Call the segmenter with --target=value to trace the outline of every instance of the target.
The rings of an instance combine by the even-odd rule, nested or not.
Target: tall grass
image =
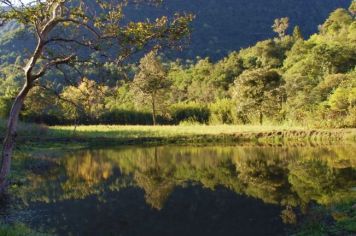
[[[96,125],[90,126],[79,126],[75,128],[76,135],[95,138],[95,137],[116,138],[128,138],[151,137],[170,137],[179,136],[202,135],[209,135],[232,134],[250,132],[265,132],[279,130],[287,130],[289,127],[277,126],[259,126],[219,125],[190,125],[168,126],[131,126],[109,125]],[[49,133],[50,136],[65,137],[74,131],[74,126],[56,126],[50,128]],[[297,130],[303,130],[303,127],[296,127]]]
[[[0,224],[0,235],[3,236],[48,236],[51,234],[36,232],[26,226],[26,225],[19,223],[11,225],[4,224]]]
[[[147,138],[176,138],[174,137],[213,136],[228,136],[239,137],[242,139],[272,139],[276,138],[281,139],[327,139],[338,140],[346,138],[356,139],[356,129],[336,129],[320,130],[310,129],[303,127],[273,126],[245,125],[217,125],[213,126],[209,125],[190,125],[168,126],[121,126],[113,125],[109,126],[105,125],[95,125],[93,126],[78,126],[75,133],[76,137],[93,138],[124,139]],[[49,128],[49,136],[56,137],[68,137],[69,135],[73,135],[74,127],[70,126],[57,126]]]
[[[20,122],[18,126],[17,132],[19,137],[41,137],[47,135],[48,128],[44,125],[33,124],[31,123],[26,123]],[[6,120],[2,119],[0,119],[0,139],[4,138],[5,133],[6,129],[6,124],[7,124]]]
[[[18,135],[20,140],[44,140],[58,140],[62,139],[69,140],[88,140],[93,141],[102,139],[106,140],[110,139],[123,141],[127,140],[140,142],[154,140],[159,140],[159,142],[172,141],[180,141],[189,143],[191,141],[202,142],[212,140],[209,142],[218,142],[226,140],[234,141],[237,140],[298,140],[311,140],[315,141],[320,140],[356,140],[356,129],[309,129],[306,127],[297,127],[265,125],[261,126],[257,125],[201,125],[193,124],[174,126],[147,126],[137,125],[139,126],[107,125],[67,126],[58,126],[48,127],[40,125],[24,123],[19,123]],[[3,137],[5,130],[5,121],[0,119],[0,137]]]

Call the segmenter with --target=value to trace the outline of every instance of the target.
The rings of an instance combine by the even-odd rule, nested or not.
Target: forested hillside
[[[304,35],[308,36],[318,31],[318,25],[322,23],[331,11],[339,7],[347,8],[351,0],[288,0],[284,1],[276,0],[270,0],[266,1],[260,0],[169,0],[163,2],[162,6],[158,8],[154,7],[142,7],[139,12],[143,13],[138,16],[136,10],[134,11],[129,8],[125,12],[128,18],[134,19],[151,18],[157,16],[179,11],[191,12],[195,14],[196,18],[193,24],[193,32],[190,44],[183,52],[177,54],[177,52],[171,54],[173,59],[176,56],[193,59],[197,56],[219,59],[225,56],[230,52],[248,46],[255,44],[256,42],[273,36],[270,26],[272,25],[275,18],[285,17],[289,17],[291,21],[291,26],[298,25],[300,26]],[[25,33],[20,33],[17,25],[13,22],[8,25],[0,29],[0,63],[10,56],[14,60],[12,53],[21,53],[33,47],[30,40],[26,40],[31,36]]]
[[[242,35],[252,41],[249,35],[257,33],[259,27],[264,27],[262,38],[275,34],[269,39],[259,41],[253,46],[231,52],[226,57],[216,61],[207,58],[192,60],[168,60],[164,55],[165,51],[152,51],[142,58],[139,65],[132,65],[124,69],[109,63],[99,70],[89,68],[83,73],[84,79],[79,83],[64,86],[60,81],[60,74],[48,74],[56,81],[51,84],[55,94],[40,87],[35,87],[26,102],[22,116],[23,120],[59,124],[67,123],[146,124],[156,123],[161,124],[197,123],[216,124],[286,124],[322,127],[356,127],[356,1],[349,7],[333,10],[320,26],[316,34],[309,36],[310,30],[317,25],[318,19],[328,7],[343,3],[339,1],[326,2],[312,1],[318,8],[314,21],[304,23],[309,27],[296,27],[285,18],[276,20],[272,30],[273,20],[260,20],[254,19],[262,24],[251,23],[257,30],[244,29]],[[17,58],[15,65],[2,64],[1,69],[0,114],[5,117],[21,80],[16,66],[21,64],[21,58]],[[289,10],[285,7],[293,1],[282,1],[286,6],[277,7],[277,1],[268,1],[268,7],[259,6],[254,9],[266,18],[265,9],[278,9],[284,17]],[[296,8],[312,10],[311,1],[297,1],[290,12],[308,14]],[[227,27],[219,26],[221,36],[238,44],[239,40],[224,31],[232,21],[223,19]],[[203,44],[194,44],[203,29],[199,28],[193,33],[193,48],[204,55]],[[211,15],[216,9],[210,5],[215,1],[207,1],[197,15],[201,17],[204,8],[210,9]],[[222,50],[229,50],[229,42],[223,45],[211,44]],[[245,1],[243,9],[247,10],[252,8],[251,1]],[[221,0],[221,7],[230,2]],[[189,6],[198,8],[198,5],[190,4]],[[200,42],[208,42],[202,38]]]

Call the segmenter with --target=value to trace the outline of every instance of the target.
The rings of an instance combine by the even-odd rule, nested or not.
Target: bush
[[[109,111],[104,113],[99,119],[101,124],[112,124],[131,125],[152,125],[153,121],[152,120],[152,114],[148,112],[137,111],[133,110],[115,109],[116,110]],[[157,121],[159,124],[166,123],[166,121],[161,117],[157,117]]]
[[[39,114],[39,115],[31,113],[32,114],[22,115],[20,117],[23,122],[33,123],[40,124],[45,124],[51,126],[55,125],[59,125],[74,124],[67,120],[57,115],[49,114]]]
[[[210,123],[215,124],[235,124],[240,123],[237,118],[237,113],[236,104],[230,99],[221,99],[210,105],[210,113],[211,111]]]
[[[192,103],[183,103],[172,105],[170,111],[171,117],[171,121],[172,123],[177,125],[185,121],[187,121],[197,123],[206,124],[209,122],[210,116],[210,111],[208,107],[204,105],[198,103],[194,103],[190,102]]]
[[[0,97],[0,118],[5,118],[9,115],[12,103],[12,99],[7,97]]]
[[[47,126],[35,124],[19,122],[17,129],[18,132],[17,132],[19,136],[36,136],[40,137],[46,135],[48,131],[48,127]],[[4,133],[5,135],[7,121],[2,119],[0,119],[0,139],[4,138]]]
[[[351,108],[349,111],[349,113],[345,121],[348,127],[350,127],[355,128],[356,126],[356,108]]]
[[[50,234],[48,234],[36,232],[29,228],[23,224],[16,224],[12,225],[0,224],[0,235],[3,236],[45,236]]]

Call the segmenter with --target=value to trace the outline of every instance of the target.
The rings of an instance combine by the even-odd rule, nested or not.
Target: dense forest
[[[310,28],[304,30],[302,25],[296,27],[292,18],[279,18],[265,26],[266,30],[275,33],[275,37],[257,42],[255,45],[232,52],[220,60],[213,60],[206,58],[169,60],[164,50],[156,49],[146,54],[137,65],[133,64],[122,67],[107,63],[104,68],[87,67],[83,74],[83,79],[77,84],[64,85],[63,75],[53,73],[46,75],[58,78],[52,83],[39,83],[31,92],[21,115],[22,120],[50,124],[162,124],[202,123],[207,124],[280,124],[305,125],[320,127],[356,127],[356,3],[352,2],[350,8],[339,8],[331,13],[315,34],[309,36]],[[21,75],[16,68],[22,63],[21,57],[13,53],[1,55],[0,79],[0,117],[7,117],[11,103],[22,81]],[[5,33],[10,38],[2,37],[1,42],[15,40]],[[26,31],[20,30],[16,33],[26,34]],[[229,39],[228,33],[220,32]]]

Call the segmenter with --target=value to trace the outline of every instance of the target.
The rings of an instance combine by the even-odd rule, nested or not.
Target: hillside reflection
[[[266,203],[282,206],[287,210],[296,207],[304,208],[311,202],[315,202],[321,205],[335,204],[347,201],[356,200],[356,192],[352,189],[356,188],[356,159],[354,155],[356,151],[356,146],[298,147],[197,147],[164,146],[160,147],[129,147],[105,150],[88,150],[71,153],[60,160],[60,166],[45,173],[39,174],[32,173],[29,179],[30,184],[17,189],[18,195],[25,203],[36,202],[44,202],[49,203],[67,200],[84,199],[90,196],[97,196],[105,202],[105,192],[118,192],[124,189],[137,187],[143,190],[146,203],[155,209],[159,210],[163,209],[172,192],[178,187],[184,187],[190,185],[200,185],[207,189],[213,190],[219,187],[223,187],[240,195],[244,195],[261,200]]]

